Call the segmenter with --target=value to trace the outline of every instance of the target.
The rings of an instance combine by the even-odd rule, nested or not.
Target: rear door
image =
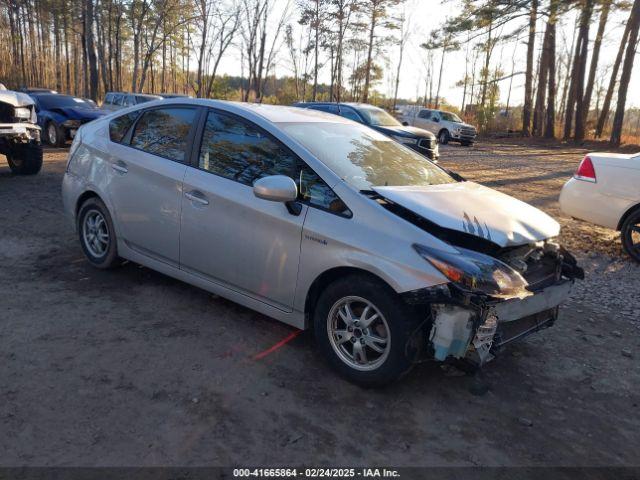
[[[433,124],[431,121],[432,110],[421,109],[415,118],[413,125],[418,128],[421,128],[428,131],[433,132]]]
[[[152,258],[175,266],[179,265],[179,238],[182,185],[197,120],[200,110],[194,107],[180,106],[154,108],[117,117],[110,122],[110,136],[113,143],[110,153],[111,168],[107,180],[109,184],[107,188],[117,221],[118,235],[131,248]],[[133,122],[132,126],[127,129],[127,122]]]
[[[265,176],[280,174],[296,178],[298,158],[280,142],[256,125],[235,115],[215,110],[209,110],[203,128],[201,144],[192,167],[188,168],[185,176],[180,241],[180,261],[182,269],[286,311],[292,311],[299,260],[302,228],[307,209],[302,203],[299,212],[291,213],[284,203],[265,201],[254,196],[252,186],[254,181]]]

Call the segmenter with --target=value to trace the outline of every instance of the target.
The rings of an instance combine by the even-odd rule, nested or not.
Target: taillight
[[[596,182],[596,175],[594,167],[592,161],[589,156],[585,156],[578,167],[573,177],[580,180],[592,182]]]

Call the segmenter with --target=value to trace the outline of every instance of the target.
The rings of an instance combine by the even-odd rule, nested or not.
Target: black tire
[[[444,129],[439,132],[438,137],[438,142],[443,145],[445,145],[449,143],[450,139],[450,133],[445,129]]]
[[[84,253],[91,264],[96,267],[102,269],[108,269],[116,267],[121,263],[117,253],[117,240],[112,220],[108,210],[104,203],[98,197],[92,197],[85,201],[80,208],[77,218],[77,229],[81,246]],[[92,236],[104,249],[103,253],[97,252],[98,248],[90,243],[91,231],[86,219],[91,215],[92,220],[98,217],[96,215],[101,216],[104,222],[104,226],[108,236],[108,240],[106,244],[96,238],[97,237],[103,238],[98,235],[101,230],[96,230]]]
[[[640,208],[638,208],[628,216],[622,226],[621,231],[622,244],[625,250],[631,257],[631,258],[640,263]]]
[[[326,287],[319,297],[313,316],[315,338],[319,348],[332,367],[348,380],[363,387],[380,387],[394,382],[410,370],[418,353],[418,348],[413,346],[412,336],[419,324],[419,317],[388,285],[368,275],[353,274],[337,280]],[[339,319],[337,312],[334,316],[332,310],[347,298],[358,298],[366,300],[382,315],[369,328],[356,328],[362,332],[352,330],[349,339],[343,339],[344,348],[336,344],[339,337],[335,336],[331,341],[329,325],[333,318]],[[356,348],[357,339],[364,343],[364,332],[369,333],[386,338],[390,345],[385,345],[385,353],[378,354],[369,347],[361,346],[373,356],[367,358],[380,363],[370,370],[360,370],[342,358],[349,356],[348,350]],[[354,317],[363,312],[353,309]],[[346,326],[341,331],[347,333],[346,322],[339,320]],[[347,353],[337,353],[342,348],[346,349]],[[384,336],[386,326],[388,326],[388,337]]]
[[[36,174],[41,170],[43,162],[43,154],[41,145],[34,142],[26,144],[15,145],[7,155],[7,161],[13,173],[17,175],[32,175]]]
[[[66,143],[66,135],[65,130],[54,122],[50,120],[46,125],[43,134],[45,140],[47,144],[53,147],[64,147]]]

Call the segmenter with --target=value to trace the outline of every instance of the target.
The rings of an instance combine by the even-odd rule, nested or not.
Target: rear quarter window
[[[121,143],[138,116],[138,112],[132,112],[127,114],[117,117],[110,121],[109,126],[109,134],[111,142]]]

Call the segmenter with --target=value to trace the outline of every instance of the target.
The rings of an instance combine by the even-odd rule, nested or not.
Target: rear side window
[[[420,110],[418,117],[424,119],[429,119],[431,115],[431,112],[428,110],[422,110],[421,112]]]
[[[133,112],[114,118],[109,124],[109,132],[110,140],[117,143],[121,143],[125,137],[138,115],[138,112]]]
[[[154,109],[145,111],[137,122],[131,141],[131,146],[137,149],[172,160],[180,162],[185,161],[189,135],[196,116],[196,110],[189,108],[165,108],[161,109]]]
[[[109,104],[113,103],[113,94],[110,93],[105,96],[105,100],[104,102],[105,104]]]

